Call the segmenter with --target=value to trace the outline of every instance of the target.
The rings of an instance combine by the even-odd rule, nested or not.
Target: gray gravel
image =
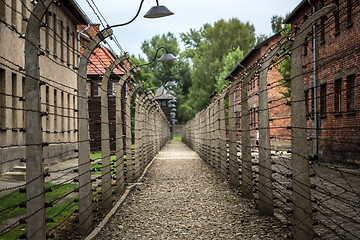
[[[95,239],[219,239],[286,239],[288,235],[287,229],[282,228],[280,223],[275,218],[259,217],[253,201],[242,199],[237,189],[229,189],[227,182],[222,182],[213,169],[209,167],[190,149],[181,142],[170,142],[159,154],[146,174],[141,185],[136,186],[122,205],[100,232]]]

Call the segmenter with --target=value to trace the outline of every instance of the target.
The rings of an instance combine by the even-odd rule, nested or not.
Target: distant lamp
[[[167,90],[166,94],[171,94],[171,95],[175,93],[170,89],[168,90]]]
[[[173,108],[169,111],[173,112],[176,112],[176,108]]]
[[[170,104],[168,107],[172,108],[177,107],[173,104]]]
[[[176,82],[172,81],[170,81],[166,83],[165,87],[176,87],[177,86]]]
[[[165,53],[167,54],[163,54],[160,58],[159,61],[163,62],[175,60],[177,59],[174,55],[170,53]]]
[[[166,47],[163,46],[158,48],[155,54],[155,56],[151,62],[150,60],[150,62],[138,65],[130,69],[130,71],[131,71],[136,68],[142,66],[148,65],[153,63],[155,60],[157,56],[160,49],[164,49],[166,50],[166,54],[163,54],[159,60],[159,61],[163,62],[167,61],[176,60],[176,57],[170,53],[168,51]]]
[[[171,104],[175,104],[177,102],[176,99],[172,98],[174,99],[169,100],[170,105]]]

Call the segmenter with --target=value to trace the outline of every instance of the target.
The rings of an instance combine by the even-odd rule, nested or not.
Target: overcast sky
[[[171,16],[157,19],[147,19],[142,17],[152,6],[156,5],[156,0],[145,0],[142,7],[140,14],[136,20],[130,24],[122,27],[114,28],[114,34],[120,43],[123,49],[131,54],[141,54],[141,45],[143,41],[151,39],[154,35],[172,32],[178,37],[180,32],[188,32],[190,28],[199,29],[206,23],[212,24],[221,19],[227,20],[234,17],[239,19],[244,22],[249,21],[255,26],[257,37],[261,34],[271,35],[271,27],[270,20],[273,15],[284,15],[292,11],[302,0],[207,0],[158,0],[160,5],[164,5],[175,14]],[[81,7],[93,23],[100,23],[97,17],[89,6],[88,2],[94,2],[108,23],[111,25],[127,22],[133,18],[139,8],[141,0],[76,0]],[[120,48],[113,47],[117,54]]]

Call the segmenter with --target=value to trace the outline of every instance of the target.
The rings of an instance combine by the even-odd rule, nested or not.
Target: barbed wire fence
[[[326,107],[322,107],[326,100],[338,98],[345,99],[349,98],[351,89],[359,89],[359,80],[349,86],[349,79],[358,78],[356,73],[350,72],[343,87],[336,91],[337,79],[327,81],[327,85],[319,84],[314,87],[310,84],[312,72],[313,60],[304,57],[304,50],[311,40],[308,36],[312,26],[323,16],[328,15],[324,28],[326,34],[335,31],[334,16],[328,13],[334,10],[334,6],[328,5],[315,13],[291,29],[292,38],[282,38],[269,46],[263,55],[253,64],[243,69],[223,91],[213,98],[209,106],[199,113],[184,126],[183,141],[198,153],[203,160],[215,168],[222,178],[234,187],[240,186],[242,197],[256,200],[260,215],[276,216],[284,225],[291,228],[295,239],[359,239],[360,205],[360,188],[358,183],[360,174],[357,166],[344,164],[346,158],[359,153],[359,139],[360,122],[358,116],[358,107],[352,108],[342,100],[340,110],[330,104]],[[338,66],[358,57],[359,41],[355,41],[351,44],[343,46],[336,55],[317,58],[317,69],[325,69]],[[291,98],[284,98],[280,93],[285,92],[284,81],[276,69],[276,65],[287,60],[291,55],[291,71],[290,84]],[[342,156],[342,164],[326,161],[326,154],[321,158],[313,154],[315,130],[319,131],[319,148],[332,150],[330,154]],[[346,124],[328,124],[325,117],[342,115],[350,115],[353,119],[346,118]],[[313,123],[314,112],[311,106],[316,98],[321,110],[317,114],[323,119],[316,128]],[[346,12],[341,9],[339,19],[346,19]],[[354,17],[359,13],[359,7],[353,6]],[[316,37],[320,38],[321,31],[317,31]],[[315,99],[314,90],[318,93]]]
[[[32,61],[39,59],[61,69],[67,76],[72,75],[73,81],[61,81],[44,71],[45,66],[40,63],[38,73],[29,72],[29,65],[22,64],[10,57],[0,56],[1,73],[6,81],[12,75],[12,91],[7,91],[3,85],[0,89],[1,133],[14,132],[18,140],[8,139],[0,146],[0,151],[12,148],[19,149],[19,153],[0,163],[2,169],[26,162],[26,183],[0,189],[0,201],[8,203],[0,208],[0,219],[13,219],[0,228],[0,237],[36,239],[59,237],[67,231],[76,231],[83,236],[90,232],[98,220],[124,190],[126,184],[135,181],[151,160],[169,139],[169,123],[152,95],[141,90],[141,83],[135,83],[132,77],[139,69],[135,68],[130,71],[130,65],[125,63],[129,58],[122,49],[118,41],[109,34],[110,40],[114,40],[123,56],[106,55],[111,65],[105,63],[93,50],[107,37],[97,32],[96,38],[90,37],[90,44],[78,45],[76,36],[49,10],[54,1],[33,1],[31,5],[26,1],[19,1],[18,6],[5,0],[0,0],[0,4],[8,14],[0,18],[1,27],[12,37],[17,35],[25,46],[33,48],[36,54]],[[101,140],[101,154],[90,155],[90,142],[89,121],[86,68],[91,62],[90,56],[96,58],[101,66],[89,65],[95,71],[101,74],[103,83],[99,89],[101,100],[99,106],[102,112],[101,121]],[[114,103],[109,107],[108,89],[109,79],[115,68],[119,69],[124,74],[117,76],[120,80],[115,85]],[[35,22],[39,27],[38,36],[44,36],[46,42],[41,44],[30,37],[31,27],[26,26]],[[21,23],[9,20],[8,15],[21,18]],[[80,45],[89,53],[86,57],[80,52]],[[10,124],[3,119],[10,115],[14,121]],[[110,144],[116,145],[115,151],[110,151]],[[35,135],[34,141],[24,135]],[[83,59],[78,64],[78,56]],[[135,120],[135,127],[130,123]],[[130,133],[135,131],[135,137]],[[39,126],[33,128],[34,123]],[[29,175],[29,166],[32,171]]]

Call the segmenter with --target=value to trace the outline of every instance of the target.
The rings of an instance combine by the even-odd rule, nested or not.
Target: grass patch
[[[172,142],[173,141],[182,141],[182,137],[180,136],[173,136]]]
[[[62,197],[63,196],[72,192],[77,186],[76,184],[71,184],[57,185],[48,183],[44,185],[47,189],[51,187],[54,191],[45,193],[47,203],[54,202],[53,208],[52,206],[46,209],[46,214],[48,219],[52,219],[54,221],[47,223],[48,229],[56,225],[64,218],[68,216],[77,208],[77,204],[73,201],[77,196],[68,197],[62,201],[53,202]],[[0,224],[3,224],[6,219],[14,218],[19,217],[26,214],[26,208],[21,207],[18,205],[22,204],[22,205],[26,203],[26,193],[21,193],[17,190],[13,192],[8,194],[1,197],[0,202]],[[0,237],[2,239],[18,239],[19,235],[24,234],[25,232],[26,225],[22,224],[11,230],[11,231]]]

